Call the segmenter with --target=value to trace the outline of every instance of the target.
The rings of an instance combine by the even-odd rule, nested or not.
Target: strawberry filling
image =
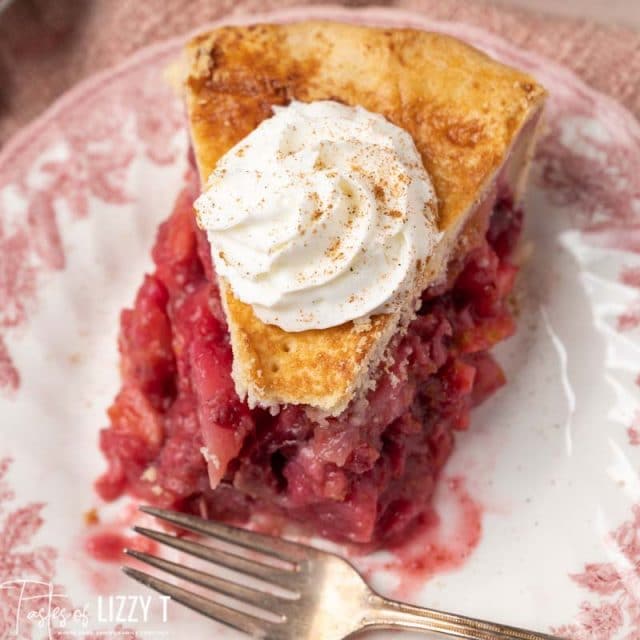
[[[122,311],[120,341],[123,385],[108,413],[110,425],[100,433],[100,445],[109,466],[97,483],[98,493],[109,501],[126,493],[157,505],[241,523],[256,514],[286,517],[302,524],[309,532],[342,541],[379,544],[402,534],[427,511],[437,478],[452,449],[455,431],[468,428],[469,411],[505,383],[503,372],[487,350],[513,333],[515,326],[508,300],[517,269],[510,260],[520,232],[522,217],[505,198],[485,209],[484,220],[475,219],[472,247],[464,258],[449,264],[449,282],[424,292],[422,307],[405,334],[390,345],[390,363],[378,373],[376,387],[335,418],[320,419],[300,406],[284,406],[276,416],[260,409],[251,409],[237,397],[231,376],[232,353],[206,240],[196,226],[191,205],[199,187],[192,175],[170,218],[160,227],[153,251],[156,272],[146,276],[132,308]]]

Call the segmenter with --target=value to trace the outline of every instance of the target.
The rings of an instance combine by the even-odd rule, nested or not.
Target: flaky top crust
[[[360,106],[382,115],[411,134],[434,185],[438,199],[438,223],[447,240],[442,244],[452,248],[468,214],[485,192],[521,127],[541,106],[546,92],[530,76],[501,64],[460,41],[444,35],[405,29],[380,29],[325,22],[306,22],[283,25],[257,25],[246,27],[224,27],[194,38],[187,46],[186,96],[192,140],[201,179],[206,182],[218,159],[272,113],[272,105],[284,105],[293,99],[307,101],[329,99]],[[290,403],[310,405],[332,414],[340,413],[359,389],[367,385],[370,372],[379,361],[389,340],[411,313],[374,316],[368,324],[349,323],[327,329],[289,333],[260,321],[249,306],[236,299],[224,281],[220,283],[234,352],[233,375],[239,394],[249,396],[250,402],[270,406]],[[443,276],[450,255],[439,250],[427,266],[424,284]]]

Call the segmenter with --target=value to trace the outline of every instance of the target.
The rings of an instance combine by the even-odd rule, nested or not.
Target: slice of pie
[[[110,467],[97,485],[103,497],[114,498],[125,490],[157,504],[236,521],[260,514],[297,520],[315,533],[342,540],[378,543],[402,532],[426,511],[439,472],[452,449],[454,430],[467,428],[469,410],[503,384],[504,376],[487,349],[512,334],[515,327],[509,298],[517,268],[514,253],[522,224],[520,203],[546,93],[532,77],[496,62],[452,37],[404,29],[380,29],[321,22],[306,23],[221,28],[193,39],[187,47],[186,98],[193,149],[200,181],[203,186],[221,158],[283,104],[329,101],[366,109],[409,133],[435,189],[440,240],[420,268],[419,290],[409,306],[324,328],[290,331],[260,320],[252,305],[238,299],[228,281],[215,275],[209,242],[196,224],[192,204],[201,189],[193,171],[170,219],[161,227],[153,253],[157,271],[145,279],[133,309],[123,311],[121,333],[123,387],[109,413],[111,426],[102,432],[101,443]]]

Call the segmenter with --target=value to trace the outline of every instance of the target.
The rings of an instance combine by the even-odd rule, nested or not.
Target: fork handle
[[[374,593],[369,600],[370,610],[364,621],[364,626],[368,629],[401,629],[441,634],[445,636],[461,638],[469,640],[562,640],[558,637],[514,627],[481,620],[431,609],[423,608],[383,598]]]

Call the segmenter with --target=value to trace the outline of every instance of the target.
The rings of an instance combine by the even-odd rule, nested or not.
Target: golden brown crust
[[[359,332],[353,331],[352,324],[321,330],[311,330],[295,333],[288,333],[275,326],[262,323],[255,316],[250,306],[237,300],[226,287],[224,294],[227,313],[232,320],[230,324],[234,349],[234,367],[241,362],[243,372],[233,371],[236,379],[251,381],[254,388],[250,391],[256,399],[272,397],[277,388],[279,403],[300,403],[301,396],[309,400],[304,403],[331,411],[332,407],[341,405],[348,390],[348,384],[356,379],[388,325],[388,316],[379,316],[372,319],[370,328]]]
[[[444,35],[404,29],[379,29],[324,22],[308,22],[285,25],[258,25],[247,27],[225,27],[197,37],[188,44],[187,101],[192,138],[201,177],[205,180],[220,157],[272,113],[272,106],[296,99],[304,101],[332,99],[378,112],[411,134],[435,186],[439,205],[439,227],[454,238],[502,162],[519,129],[544,101],[545,92],[530,76],[497,63],[475,49]],[[227,289],[224,296],[234,352],[234,378],[240,394],[248,393],[251,400],[265,404],[298,403],[318,407],[332,414],[341,411],[365,380],[370,366],[376,363],[402,319],[398,315],[376,316],[368,328],[350,323],[324,330],[288,333],[259,321],[248,306],[240,302]],[[428,266],[431,277],[441,276],[449,254],[443,247]]]

